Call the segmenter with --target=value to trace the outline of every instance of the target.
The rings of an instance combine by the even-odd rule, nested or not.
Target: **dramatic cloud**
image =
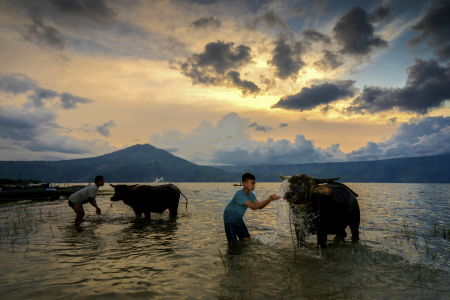
[[[417,24],[411,28],[421,34],[408,41],[408,46],[415,46],[427,40],[430,47],[434,49],[434,53],[443,61],[450,59],[450,38],[449,40],[450,32],[450,2],[441,0],[442,1],[433,1],[431,6],[428,10],[426,14]]]
[[[250,94],[256,94],[260,92],[260,90],[258,86],[252,82],[251,81],[243,80],[240,79],[240,73],[235,71],[230,71],[225,78],[230,80],[232,84],[233,87],[237,87],[238,88],[242,91],[243,95]]]
[[[36,88],[37,86],[36,82],[25,75],[21,74],[13,74],[13,76],[4,75],[0,76],[0,91],[7,93],[11,93],[15,95],[25,93]]]
[[[237,147],[232,150],[222,149],[215,151],[212,160],[217,163],[240,165],[263,164],[297,164],[340,160],[344,157],[343,153],[339,150],[339,144],[333,145],[326,149],[322,149],[314,146],[314,142],[310,140],[306,140],[304,136],[299,134],[293,143],[288,140],[280,140],[276,141],[269,139],[264,143],[260,143],[255,147],[249,148]]]
[[[43,99],[52,99],[60,95],[56,92],[52,90],[48,89],[36,88],[33,95],[30,95],[29,98],[34,104],[35,107],[43,107],[44,105]]]
[[[280,128],[282,128],[286,127],[290,124],[285,123],[281,123],[279,124]]]
[[[369,54],[373,49],[387,47],[388,43],[381,38],[374,35],[374,28],[369,19],[367,12],[362,7],[354,7],[342,17],[340,19],[333,28],[334,36],[338,43],[342,46],[341,53],[344,54],[360,56]]]
[[[66,41],[63,35],[55,28],[50,26],[46,26],[42,18],[41,18],[39,9],[34,9],[32,8],[29,13],[32,20],[32,24],[28,26],[28,32],[24,35],[25,39],[36,44],[48,46],[61,50],[64,48]]]
[[[331,42],[331,38],[327,35],[319,32],[313,29],[309,28],[307,29],[302,30],[301,34],[303,35],[304,39],[309,41],[316,42],[323,42],[327,44],[330,44]]]
[[[382,21],[389,17],[389,7],[386,3],[385,5],[380,6],[377,10],[369,14],[368,13],[368,18],[369,22],[374,23]]]
[[[77,104],[80,103],[89,103],[93,102],[93,101],[86,98],[75,96],[70,93],[69,93],[65,92],[67,93],[62,93],[61,96],[62,107],[65,109],[70,109],[77,108]]]
[[[354,86],[355,81],[349,80],[345,80],[343,81],[337,81],[333,83],[325,83],[318,85],[311,86],[311,88],[302,88],[301,92],[297,94],[283,97],[275,104],[270,107],[273,108],[281,108],[289,110],[300,110],[298,111],[310,110],[320,105],[330,103],[334,101],[348,98],[354,96],[356,92],[356,88]]]
[[[254,122],[247,127],[252,128],[254,128],[256,132],[257,131],[259,131],[266,132],[271,131],[274,129],[270,126],[266,126],[257,124],[257,122]]]
[[[403,123],[397,129],[396,133],[391,136],[388,140],[378,143],[369,142],[367,145],[355,151],[350,152],[347,156],[347,160],[374,160],[394,158],[428,156],[446,154],[450,153],[450,117],[428,117],[421,120],[415,120],[409,123]]]
[[[13,74],[11,75],[4,75],[0,77],[0,91],[7,93],[11,93],[15,95],[20,94],[26,93],[30,91],[34,91],[34,93],[28,96],[31,101],[35,107],[42,107],[44,104],[43,100],[52,99],[56,97],[60,97],[61,104],[63,109],[69,109],[76,108],[78,103],[90,103],[95,101],[86,98],[75,96],[70,93],[64,93],[60,94],[55,91],[38,87],[37,83],[24,74]]]
[[[341,57],[338,55],[332,52],[327,50],[323,50],[324,56],[321,60],[314,62],[314,66],[324,71],[329,70],[333,70],[337,68],[342,65],[344,63]]]
[[[79,16],[88,19],[97,23],[111,23],[116,14],[113,10],[106,5],[103,0],[50,0],[49,2],[54,6],[61,12],[66,14]]]
[[[253,30],[257,28],[258,24],[263,23],[268,27],[271,28],[278,27],[287,30],[288,28],[286,25],[285,20],[278,16],[274,10],[270,10],[261,16],[257,17],[253,20],[245,25],[249,29],[253,29]]]
[[[43,109],[38,111],[30,111],[26,109],[20,109],[0,106],[0,138],[9,139],[16,141],[20,141],[24,140],[31,141],[36,141],[41,134],[41,132],[45,132],[53,128],[57,128],[59,127],[56,122],[57,117],[55,113],[47,109]]]
[[[110,131],[111,128],[116,126],[115,122],[113,120],[109,120],[111,121],[105,123],[102,125],[98,126],[96,131],[105,137],[109,137],[111,136]]]
[[[117,149],[111,146],[107,143],[96,140],[81,140],[70,137],[61,132],[66,130],[56,123],[57,115],[49,109],[45,108],[35,109],[0,106],[0,145],[8,145],[8,147],[0,147],[0,154],[3,159],[22,159],[26,160],[41,159],[64,159],[76,157],[93,155],[93,153],[98,154],[102,154],[106,151],[113,151]]]
[[[186,62],[181,64],[181,72],[185,75],[193,79],[193,84],[200,84],[235,87],[239,88],[243,94],[255,94],[259,92],[258,86],[252,82],[240,79],[240,73],[232,69],[237,69],[242,66],[247,65],[251,60],[251,48],[243,45],[235,47],[233,43],[226,43],[220,41],[207,44],[203,53],[195,54],[188,58]]]
[[[277,39],[275,43],[276,46],[272,52],[273,58],[267,62],[272,65],[276,68],[276,75],[278,78],[285,79],[289,77],[297,77],[299,70],[303,67],[305,63],[301,60],[301,55],[304,50],[304,47],[301,42],[295,42],[286,34],[280,34]]]
[[[220,28],[221,26],[221,22],[219,19],[215,19],[215,18],[211,16],[209,17],[204,17],[197,20],[191,23],[189,26],[197,28],[209,28],[207,27]]]
[[[405,87],[401,88],[385,88],[370,86],[365,86],[361,95],[358,96],[347,110],[350,112],[362,113],[367,112],[373,113],[390,110],[396,108],[403,111],[425,114],[432,108],[436,108],[441,107],[445,100],[450,100],[450,66],[442,67],[435,60],[424,61],[420,59],[415,59],[415,64],[407,69],[408,75]]]

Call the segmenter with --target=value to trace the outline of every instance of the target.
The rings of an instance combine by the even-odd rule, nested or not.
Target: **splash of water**
[[[285,201],[282,201],[286,200],[282,198],[277,201],[277,220],[275,229],[273,233],[269,236],[260,236],[256,238],[264,244],[275,244],[280,235],[282,231],[283,227],[290,224],[289,217],[289,207]],[[289,191],[289,180],[284,180],[281,184],[279,190],[277,194],[283,197],[287,191]]]
[[[157,185],[164,182],[164,181],[163,177],[159,178],[156,177],[154,181],[149,183],[152,185]]]

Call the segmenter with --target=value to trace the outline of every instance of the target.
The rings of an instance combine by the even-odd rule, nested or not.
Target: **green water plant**
[[[219,255],[217,255],[221,258],[224,268],[224,269],[226,273],[227,268],[224,257],[223,256],[221,252],[219,247],[217,247],[218,249]]]

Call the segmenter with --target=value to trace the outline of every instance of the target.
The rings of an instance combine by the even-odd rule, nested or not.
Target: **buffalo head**
[[[116,202],[116,201],[125,200],[128,196],[132,188],[137,186],[140,184],[132,185],[117,185],[109,184],[114,188],[115,194],[111,197],[111,201]]]
[[[303,205],[309,203],[312,197],[313,190],[314,190],[316,185],[322,183],[327,183],[335,181],[340,178],[331,178],[327,179],[315,178],[309,175],[298,174],[291,176],[278,175],[284,180],[289,180],[289,191],[285,193],[283,198],[289,202],[295,204]]]

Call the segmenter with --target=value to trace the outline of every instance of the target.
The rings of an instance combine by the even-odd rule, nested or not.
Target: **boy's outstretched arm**
[[[249,200],[244,203],[244,205],[253,210],[262,209],[268,205],[271,201],[280,199],[282,197],[275,194],[273,194],[269,196],[269,198],[261,202],[254,200],[253,204],[250,200]]]

